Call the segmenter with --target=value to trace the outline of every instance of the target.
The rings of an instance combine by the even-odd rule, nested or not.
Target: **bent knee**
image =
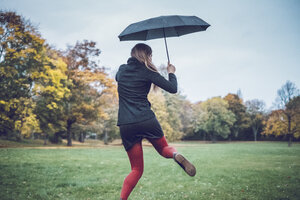
[[[136,168],[132,170],[132,173],[134,173],[136,177],[141,178],[143,174],[143,170],[144,172],[143,168]]]
[[[174,147],[170,146],[167,146],[163,148],[160,154],[164,157],[167,158],[173,158],[173,153],[177,151],[176,150]]]

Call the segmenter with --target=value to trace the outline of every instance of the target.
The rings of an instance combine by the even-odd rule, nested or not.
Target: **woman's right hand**
[[[175,66],[169,63],[167,67],[168,74],[169,73],[175,73],[176,69]]]

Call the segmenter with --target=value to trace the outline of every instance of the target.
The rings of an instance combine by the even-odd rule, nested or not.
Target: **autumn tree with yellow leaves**
[[[29,21],[13,12],[6,12],[0,11],[0,92],[0,135],[4,135],[8,137],[15,137],[17,140],[21,139],[22,134],[27,135],[33,132],[39,132],[39,122],[33,111],[34,111],[36,105],[31,97],[33,94],[32,89],[37,78],[37,74],[44,70],[45,63],[47,63],[47,58],[45,46],[45,41],[40,36],[34,27],[30,23]]]
[[[283,135],[287,136],[289,141],[288,144],[289,148],[292,144],[293,138],[300,138],[300,100],[299,91],[294,83],[287,81],[277,92],[277,96],[276,103],[279,109],[272,111],[265,123],[265,128],[263,134],[268,135],[273,135],[278,136]]]
[[[0,135],[20,139],[24,136],[29,136],[35,133],[41,133],[44,137],[46,142],[48,137],[52,137],[60,133],[67,133],[68,145],[72,144],[71,140],[73,135],[72,130],[74,123],[84,131],[97,122],[104,122],[99,119],[112,121],[116,114],[116,109],[108,110],[113,106],[115,109],[117,102],[116,85],[113,80],[109,77],[104,68],[99,66],[99,59],[100,51],[96,46],[96,42],[89,41],[77,42],[76,46],[71,46],[64,52],[60,52],[48,46],[42,38],[33,25],[29,21],[13,12],[6,12],[0,11],[0,18],[0,89]]]
[[[48,138],[50,137],[52,142],[58,142],[53,138],[57,138],[58,133],[66,131],[66,124],[64,116],[64,102],[70,97],[71,93],[69,88],[72,84],[67,78],[66,72],[67,70],[67,66],[58,52],[52,49],[47,48],[47,64],[45,64],[42,71],[33,73],[36,80],[32,91],[34,100],[36,104],[35,112],[40,123],[40,127],[45,140],[45,145]]]
[[[68,146],[72,146],[72,127],[75,123],[84,129],[82,131],[86,130],[95,125],[95,121],[99,121],[99,119],[109,119],[109,115],[105,109],[105,107],[115,101],[107,99],[108,95],[113,99],[117,97],[116,85],[113,79],[110,78],[103,67],[99,66],[99,61],[98,57],[101,52],[96,46],[96,42],[84,40],[83,42],[77,42],[75,46],[71,46],[63,53],[65,62],[67,65],[67,79],[73,83],[69,87],[71,95],[65,102],[65,116]]]
[[[172,126],[169,123],[169,122],[168,118],[170,117],[168,111],[167,112],[166,100],[161,89],[156,90],[158,91],[153,92],[153,90],[150,92],[148,96],[151,103],[151,107],[155,114],[163,130],[166,137],[169,141],[173,141],[179,138],[180,138],[180,136],[176,134],[176,130],[174,130]]]

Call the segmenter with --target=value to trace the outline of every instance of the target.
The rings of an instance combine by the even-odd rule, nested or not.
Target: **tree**
[[[167,119],[169,118],[169,114],[167,110],[166,101],[162,91],[160,90],[158,90],[154,92],[153,91],[148,95],[152,110],[154,111],[157,118],[167,139],[170,141],[173,141],[180,138],[180,135],[175,134],[177,133],[169,123],[169,122]]]
[[[294,111],[295,111],[296,106],[297,102],[297,97],[296,100],[292,101],[293,98],[298,96],[299,95],[299,91],[296,86],[295,84],[290,81],[287,81],[277,92],[276,104],[278,108],[282,110],[282,112],[285,116],[285,117],[287,124],[287,131],[286,133],[289,139],[288,146],[290,147],[292,144],[292,139],[294,134],[292,129],[292,125],[293,121],[297,121],[297,118]]]
[[[171,94],[165,91],[163,91],[163,94],[165,98],[165,104],[167,109],[168,117],[163,120],[167,120],[169,125],[171,126],[174,132],[174,140],[177,139],[181,139],[183,135],[182,128],[182,122],[180,116],[181,118],[182,108],[183,110],[182,104],[182,100],[180,96],[180,94]]]
[[[118,105],[118,101],[116,89],[116,85],[113,85],[110,92],[103,93],[101,97],[101,98],[94,97],[94,101],[99,103],[96,107],[97,107],[98,111],[98,116],[88,126],[85,126],[85,131],[81,132],[83,134],[87,131],[92,132],[97,134],[99,139],[103,139],[104,143],[107,144],[113,140],[114,139],[119,137],[119,129],[116,125],[117,123]],[[83,138],[85,137],[81,137],[79,138]]]
[[[114,139],[119,137],[119,128],[115,125],[117,124],[118,104],[118,100],[114,92],[109,94],[104,94],[102,99],[103,103],[104,106],[102,115],[98,119],[97,123],[98,131],[96,130],[93,132],[99,132],[100,136],[100,138],[103,138],[105,144],[107,144]]]
[[[101,118],[105,119],[106,114],[113,118],[115,111],[107,111],[108,105],[117,99],[116,86],[114,82],[105,71],[105,68],[99,66],[99,62],[98,58],[100,51],[96,46],[95,42],[84,41],[68,48],[65,52],[59,52],[49,47],[28,20],[25,19],[13,12],[4,12],[0,11],[0,43],[1,41],[0,51],[0,135],[14,136],[21,139],[21,135],[29,135],[35,132],[42,132],[45,136],[45,138],[65,132],[67,133],[68,145],[72,144],[71,139],[73,136],[71,129],[74,123],[84,131],[94,122]]]
[[[287,81],[277,92],[277,96],[275,102],[275,106],[280,109],[285,109],[287,104],[291,101],[292,98],[299,95],[299,89],[297,89],[296,85],[292,82],[291,81]]]
[[[201,104],[204,103],[200,101],[195,103],[192,106],[193,112],[191,120],[192,122],[193,131],[193,135],[195,138],[199,138],[201,136],[204,141],[207,140],[207,137],[211,137],[207,132],[202,129],[200,125],[201,125],[201,116],[203,116],[203,113],[204,111]]]
[[[269,116],[267,122],[266,120],[266,125],[263,134],[268,135],[273,135],[277,136],[286,135],[290,136],[291,133],[292,137],[299,138],[300,136],[300,96],[296,96],[288,102],[286,106],[286,110],[280,109],[272,111],[272,112]],[[291,146],[291,137],[289,137],[289,146]],[[288,115],[290,118],[290,123],[289,120]]]
[[[202,112],[201,113],[198,117],[198,119],[196,123],[196,131],[203,130],[211,136],[213,142],[217,141],[216,140],[216,136],[220,136],[224,138],[227,138],[230,133],[230,129],[236,120],[234,114],[229,110],[228,109],[228,104],[226,101],[219,97],[214,97],[200,104]]]
[[[181,107],[182,101],[180,94],[171,94],[163,90],[159,89],[155,90],[157,91],[151,90],[151,91],[149,95],[149,99],[152,105],[152,109],[153,109],[159,121],[166,136],[166,138],[170,141],[174,141],[182,138],[183,134],[182,130],[181,113],[182,105]],[[163,64],[158,67],[159,73],[167,79],[168,79],[167,67]]]
[[[287,124],[285,123],[286,119],[283,118],[287,117],[283,114],[283,110],[273,110],[269,115],[265,123],[264,132],[263,130],[262,134],[267,135],[273,135],[277,136],[284,135],[287,133]]]
[[[229,94],[223,98],[228,102],[228,108],[231,112],[235,114],[235,116],[236,120],[231,128],[231,129],[230,140],[231,138],[232,137],[238,137],[239,133],[246,128],[249,127],[249,119],[247,116],[246,111],[246,107],[243,103],[243,101],[238,95],[234,94]]]
[[[291,118],[290,118],[291,120],[290,125],[288,122],[288,133],[292,134],[293,137],[298,138],[300,137],[300,95],[298,96],[296,96],[290,100],[286,106],[286,112],[288,112]],[[291,147],[291,144],[290,145]]]
[[[113,79],[109,78],[104,68],[99,66],[99,62],[98,57],[101,51],[96,46],[95,42],[86,40],[82,42],[77,42],[75,46],[70,46],[64,53],[64,60],[67,64],[67,74],[68,80],[72,81],[72,84],[69,88],[71,92],[71,95],[65,103],[66,128],[67,132],[68,147],[72,145],[72,133],[71,128],[74,123],[80,124],[83,126],[89,126],[100,117],[102,117],[104,112],[103,107],[105,106],[101,100],[102,95],[109,93],[114,93],[116,96],[116,87]]]
[[[257,141],[257,137],[259,129],[262,127],[264,116],[265,103],[263,101],[256,99],[252,100],[250,100],[245,103],[246,104],[247,112],[249,116],[250,120],[250,126],[252,130],[254,138],[254,141]]]
[[[21,134],[26,130],[26,134],[34,130],[38,131],[38,128],[35,128],[39,123],[33,111],[36,105],[31,99],[32,93],[32,89],[36,80],[36,74],[43,71],[48,62],[46,51],[45,42],[30,22],[14,12],[6,12],[0,11],[0,94],[0,109],[1,113],[0,118],[0,135],[5,135],[9,137],[16,137],[17,139],[21,139]]]
[[[195,112],[193,104],[188,100],[187,99],[183,99],[181,105],[180,114],[180,118],[182,126],[183,137],[190,137],[194,135],[194,128],[193,124],[195,120],[195,116],[196,112]]]
[[[47,138],[56,136],[58,132],[66,132],[66,126],[64,118],[64,102],[71,96],[70,91],[68,88],[72,83],[68,80],[66,75],[67,67],[61,56],[59,56],[58,52],[52,49],[47,48],[48,59],[48,64],[44,66],[43,71],[33,73],[33,76],[36,80],[32,91],[33,95],[33,98],[37,105],[35,109],[35,112],[40,122],[40,127],[43,133],[46,145]]]

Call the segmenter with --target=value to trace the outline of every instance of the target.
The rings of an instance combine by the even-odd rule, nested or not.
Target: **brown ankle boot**
[[[189,176],[195,176],[196,172],[196,170],[195,166],[188,161],[184,156],[178,153],[174,154],[174,159],[184,170]]]

